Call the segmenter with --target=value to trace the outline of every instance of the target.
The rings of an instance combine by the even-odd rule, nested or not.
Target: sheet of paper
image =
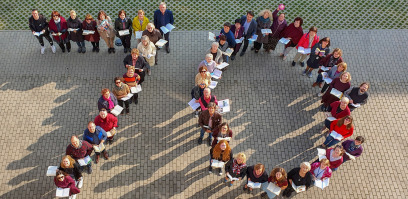
[[[171,31],[164,26],[163,26],[159,28],[162,30],[163,34],[166,34]]]
[[[231,139],[231,137],[227,137],[223,138],[221,137],[217,137],[218,142],[219,141],[223,140],[230,141]]]
[[[230,57],[232,55],[233,51],[233,49],[229,48],[228,48],[223,52],[221,53],[223,54]]]
[[[90,156],[89,155],[84,158],[80,159],[77,160],[77,162],[81,165],[79,166],[84,166],[88,165],[91,160]]]
[[[118,116],[122,111],[123,109],[124,108],[118,105],[116,105],[111,111],[111,113],[115,115],[116,116]]]
[[[136,31],[135,34],[136,39],[141,39],[142,35],[142,31]]]
[[[314,184],[317,188],[318,187],[323,190],[323,189],[329,185],[329,178],[325,178],[323,181],[318,179],[315,180]]]
[[[159,47],[163,47],[168,41],[167,41],[163,39],[159,39],[161,40],[157,41],[155,45]]]
[[[333,87],[330,93],[331,94],[335,96],[340,99],[341,99],[341,98],[343,95],[344,94],[340,91],[334,88]]]
[[[330,133],[330,137],[331,136],[335,139],[341,141],[343,138],[343,136],[335,131],[334,130]]]
[[[268,33],[272,33],[271,29],[261,29],[261,33],[264,34]]]
[[[132,94],[138,93],[142,91],[142,88],[140,84],[139,84],[135,87],[131,87],[130,89]]]
[[[223,168],[224,166],[224,162],[213,159],[211,165],[212,167],[217,168]]]
[[[130,99],[133,95],[133,93],[129,93],[129,94],[122,98],[121,99],[122,101],[126,101]]]
[[[169,23],[165,26],[169,31],[172,31],[175,27],[175,26]]]
[[[297,186],[292,182],[292,186],[294,190],[298,193],[302,192],[306,190],[306,186],[305,185]]]
[[[319,68],[324,71],[329,71],[330,69],[328,67],[322,66]]]
[[[238,39],[235,39],[236,43],[239,44],[237,43],[242,43],[242,42],[244,39],[244,37],[242,37]]]
[[[56,191],[56,197],[69,197],[70,188],[57,188]]]
[[[302,54],[310,54],[311,50],[311,48],[308,48],[298,47],[298,52]]]
[[[355,104],[351,103],[352,106],[357,108],[358,107],[362,106],[359,104]]]
[[[332,79],[328,77],[324,78],[323,79],[326,84],[330,84],[332,81]]]
[[[279,41],[280,43],[287,44],[291,41],[290,40],[285,38],[281,38]]]
[[[247,186],[253,188],[261,188],[261,185],[263,184],[259,183],[255,183],[251,181],[248,181],[248,182]]]
[[[118,31],[119,35],[120,36],[129,35],[130,34],[129,29],[124,29],[126,30],[122,30]]]
[[[194,99],[190,100],[190,102],[188,104],[193,110],[194,111],[201,106],[200,105],[200,104],[195,102],[196,99],[192,98]]]
[[[337,119],[334,117],[327,117],[326,119],[330,121],[333,121]]]
[[[236,178],[232,177],[228,172],[227,177],[232,181],[239,181],[239,178]]]
[[[352,155],[347,152],[344,153],[352,160],[355,160],[356,157]]]
[[[95,32],[96,31],[87,30],[83,30],[83,33],[81,34],[86,35],[94,34]]]
[[[213,89],[217,86],[218,82],[216,81],[211,81],[210,85],[209,86],[210,89]]]
[[[218,108],[219,106],[218,112],[221,114],[225,113],[230,112],[230,103],[229,99],[225,99],[225,100],[218,101]]]
[[[251,42],[256,41],[258,36],[259,35],[254,35],[249,39],[247,39]]]
[[[280,187],[275,185],[274,183],[270,182],[267,188],[267,189],[276,195],[279,195],[281,191],[281,188]]]
[[[228,63],[224,62],[222,62],[222,63],[216,66],[216,69],[217,67],[220,71],[221,70],[229,65]]]
[[[211,32],[208,32],[208,40],[211,41],[215,41],[215,34]]]
[[[211,72],[211,77],[216,79],[220,79],[222,74],[222,71],[221,71],[217,69],[216,68],[213,72],[212,74]]]
[[[49,166],[47,170],[46,176],[56,176],[56,171],[58,168],[58,166]]]
[[[58,36],[62,35],[62,33],[52,33],[53,36]]]
[[[74,29],[76,28],[68,28],[68,31],[71,32],[79,30],[79,28]]]
[[[319,161],[322,159],[326,158],[327,160],[326,154],[326,150],[325,149],[317,148],[318,153]]]

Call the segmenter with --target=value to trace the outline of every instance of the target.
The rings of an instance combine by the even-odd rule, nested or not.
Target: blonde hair
[[[302,162],[300,165],[301,169],[302,167],[302,166],[307,168],[308,172],[309,171],[311,170],[311,166],[309,162]]]
[[[155,29],[155,25],[152,23],[148,23],[146,27],[149,28],[150,27],[154,29]]]
[[[138,49],[137,48],[133,48],[131,51],[131,54],[134,54],[139,55],[140,53]]]
[[[238,153],[235,158],[236,159],[240,159],[244,162],[242,163],[246,163],[246,159],[247,161],[246,156],[245,154],[241,152],[242,153]]]
[[[69,13],[71,14],[69,15],[74,14],[76,15],[76,14],[75,10],[71,10]]]
[[[338,64],[337,67],[338,69],[340,65],[341,66],[344,68],[342,72],[345,72],[347,69],[347,63],[346,62],[342,62]]]
[[[138,14],[139,14],[143,13],[141,14],[145,15],[145,13],[141,8],[139,11],[138,9]]]
[[[348,74],[348,78],[346,82],[350,82],[351,80],[351,74],[348,72],[343,72],[340,76],[340,80],[342,78],[344,74]]]
[[[330,161],[328,159],[324,158],[320,161],[320,163],[321,165],[330,166]]]
[[[205,58],[209,58],[213,59],[213,55],[209,53],[210,54],[206,54]]]
[[[141,39],[141,41],[145,41],[150,42],[150,40],[148,36],[147,35],[143,35]]]
[[[257,15],[262,16],[265,14],[266,11],[268,14],[268,18],[272,18],[272,12],[270,10],[267,9],[260,11],[261,12]]]

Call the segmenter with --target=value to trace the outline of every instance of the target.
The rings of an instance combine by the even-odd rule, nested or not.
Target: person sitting
[[[84,35],[84,40],[91,42],[91,43],[93,47],[92,52],[98,52],[100,51],[99,46],[100,36],[97,27],[97,23],[90,14],[86,14],[85,20],[83,21],[82,26],[83,30],[95,31],[94,32],[93,34]]]
[[[288,186],[287,175],[286,171],[282,168],[279,168],[279,167],[272,170],[268,178],[268,182],[266,182],[263,186],[263,190],[266,191],[262,193],[261,196],[262,197],[268,196],[269,199],[275,198],[276,194],[267,189],[267,188],[270,182],[271,183],[275,184],[275,186],[280,187],[281,190],[285,190],[287,187]]]
[[[316,45],[315,44],[319,42],[319,36],[317,36],[317,29],[315,26],[311,26],[313,27],[309,28],[309,32],[304,34],[301,38],[296,48],[299,49],[299,47],[301,47],[305,49],[310,48],[311,48]],[[305,66],[304,65],[304,62],[303,62],[309,54],[303,54],[299,52],[297,52],[292,62],[292,66],[296,66],[296,62],[300,62],[301,67]]]
[[[108,88],[104,88],[103,90],[102,88],[101,94],[102,94],[98,101],[98,109],[99,111],[103,108],[107,110],[109,113],[118,103],[117,99],[114,94],[111,93]]]
[[[222,51],[219,48],[219,43],[217,42],[213,42],[211,46],[211,48],[209,48],[206,52],[206,54],[212,54],[215,62],[217,63],[215,64],[221,64],[223,61]]]
[[[343,155],[343,163],[349,160],[350,160],[350,156],[348,155],[349,153],[352,156],[353,160],[357,157],[361,156],[363,149],[362,144],[363,144],[365,140],[364,137],[360,136],[356,136],[355,140],[350,139],[343,142],[342,143],[343,149],[348,153],[347,155],[345,152]]]
[[[343,158],[344,150],[342,146],[341,145],[337,145],[333,148],[326,149],[326,158],[329,160],[330,164],[329,168],[333,171],[336,171],[338,168],[343,162]]]
[[[334,117],[335,119],[339,119],[344,117],[350,115],[350,111],[348,107],[349,101],[350,100],[346,97],[343,97],[340,101],[336,101],[330,104],[330,109],[329,107],[330,113],[330,117]],[[326,128],[330,128],[330,125],[332,121],[330,118],[326,118],[324,122],[325,127],[322,131],[326,129]]]
[[[349,89],[351,85],[350,83],[351,79],[351,77],[350,73],[346,72],[343,72],[340,76],[339,78],[336,78],[330,83],[329,88],[322,97],[321,103],[323,103],[322,107],[323,110],[327,110],[327,109],[331,103],[338,100],[339,98],[331,93],[332,89],[335,89],[343,93],[345,91]]]
[[[198,144],[202,144],[203,137],[205,132],[208,133],[208,146],[211,146],[212,133],[213,129],[214,129],[222,123],[222,116],[214,110],[216,110],[216,104],[213,102],[209,102],[207,107],[208,109],[202,112],[199,117],[199,121],[198,121],[201,128],[199,140],[198,138]]]
[[[150,67],[151,66],[155,65],[156,48],[154,44],[155,43],[150,42],[149,37],[145,35],[146,36],[142,36],[141,41],[139,44],[137,48],[141,54],[146,60]],[[151,71],[149,68],[147,71],[149,76],[151,75]]]
[[[96,158],[95,163],[98,163],[100,158],[100,153],[102,152],[104,156],[104,157],[107,161],[109,158],[107,151],[103,144],[106,140],[107,138],[107,134],[100,126],[96,126],[94,122],[90,121],[88,124],[88,128],[84,130],[84,134],[83,136],[84,140],[92,144],[95,150]],[[95,148],[96,147],[97,147],[102,151],[97,152]],[[102,148],[102,149],[100,148],[101,146]]]
[[[347,70],[347,63],[343,62],[342,62],[337,65],[330,68],[330,69],[327,73],[327,77],[325,78],[329,78],[332,80],[336,78],[340,77],[341,74]],[[316,81],[312,86],[313,87],[319,85],[320,88],[322,88],[320,93],[318,95],[319,97],[322,96],[329,86],[329,84],[325,83],[323,79],[323,76],[321,72],[318,72],[318,75]],[[324,87],[323,85],[324,82]],[[321,67],[320,65],[319,67]]]
[[[235,158],[232,161],[228,161],[225,166],[226,178],[225,176],[224,182],[226,182],[230,181],[229,185],[227,186],[232,186],[235,180],[231,180],[228,176],[229,175],[233,178],[237,178],[240,180],[245,177],[247,168],[246,161],[246,155],[243,153],[238,153]]]
[[[215,95],[211,95],[211,89],[209,88],[205,88],[204,91],[204,95],[200,97],[199,101],[202,112],[203,111],[207,110],[208,107],[207,107],[210,102],[214,102],[217,106],[218,104],[218,102]]]
[[[198,67],[198,71],[200,72],[199,68],[203,66],[206,66],[209,73],[213,73],[214,69],[216,69],[217,62],[213,61],[213,55],[211,54],[206,54],[205,59],[200,63]]]
[[[135,74],[136,72],[140,77],[139,85],[140,83],[141,85],[144,80],[146,74],[145,70],[150,70],[150,66],[149,65],[146,61],[140,54],[139,50],[135,48],[134,47],[131,51],[131,55],[127,55],[124,59],[123,61],[125,68],[127,68],[131,66],[133,66],[135,70],[134,69]]]
[[[347,90],[344,92],[344,96],[345,96],[350,99],[350,102],[348,106],[350,109],[350,111],[352,111],[356,108],[367,103],[368,95],[367,91],[368,91],[370,85],[366,82],[364,82],[358,87],[352,87]]]
[[[211,75],[206,66],[201,66],[199,69],[199,73],[196,75],[195,80],[195,85],[198,86],[201,82],[205,80],[206,82],[207,80],[209,84],[211,81]]]
[[[304,192],[305,191],[309,189],[309,188],[312,184],[312,179],[313,179],[312,175],[310,171],[311,170],[311,166],[309,162],[302,162],[300,166],[291,170],[287,175],[288,183],[289,181],[288,186],[284,191],[282,195],[286,197],[290,197],[293,192],[295,191],[292,185],[292,184],[298,187],[301,186],[305,186]]]
[[[214,147],[210,149],[210,155],[211,159],[210,160],[209,173],[211,174],[213,169],[212,166],[212,164],[214,160],[224,162],[224,165],[228,163],[233,158],[233,154],[231,149],[227,141],[223,140],[224,141],[221,141]],[[219,168],[219,176],[223,175],[222,168]]]
[[[284,60],[286,60],[286,57],[289,52],[295,47],[296,47],[301,38],[303,34],[303,27],[302,29],[303,20],[301,17],[297,17],[293,20],[295,21],[292,23],[284,29],[281,33],[281,37],[285,38],[289,40],[290,40],[284,47],[284,49],[280,56]]]
[[[257,164],[247,168],[247,174],[246,172],[247,179],[247,183],[244,185],[243,190],[248,192],[249,195],[252,192],[253,188],[248,186],[249,181],[250,182],[257,183],[264,183],[268,181],[268,175],[265,170],[265,168],[263,164]]]
[[[324,149],[325,148],[335,145],[346,138],[352,135],[353,133],[354,128],[353,121],[353,116],[349,115],[337,120],[332,121],[330,127],[330,133],[323,144],[321,145]]]
[[[78,159],[82,159],[91,154],[93,150],[93,148],[91,144],[84,140],[79,140],[77,136],[72,136],[71,139],[71,144],[68,145],[66,149],[66,155],[68,155],[77,161]],[[88,173],[89,174],[93,173],[92,172],[92,161],[91,161],[86,165]],[[85,166],[81,168],[81,171],[84,171],[83,170]]]
[[[199,103],[199,99],[204,95],[204,89],[208,87],[208,81],[206,80],[202,80],[200,84],[199,82],[199,85],[194,87],[191,92],[192,98],[192,99],[194,98],[196,103]],[[201,108],[202,107],[198,107],[195,111],[195,117],[198,117],[199,115],[199,111]]]
[[[330,162],[327,158],[323,158],[318,162],[314,162],[311,166],[311,172],[313,177],[313,181],[320,180],[325,180],[326,178],[330,178],[332,174],[332,170],[330,168]]]
[[[228,45],[227,39],[225,35],[220,35],[219,37],[218,44],[219,42],[219,46],[218,48],[223,52],[225,52],[229,47],[229,43]],[[223,56],[223,60],[228,63],[228,56],[224,54],[221,56]]]
[[[239,18],[235,20],[235,24],[231,26],[231,31],[234,35],[234,38],[237,39],[241,39],[243,36],[245,29],[241,24],[240,22],[241,22],[240,18]],[[231,60],[234,60],[236,55],[240,49],[240,48],[242,44],[242,40],[240,43],[236,43],[235,48],[234,46],[234,51],[231,56]]]
[[[307,75],[310,79],[312,76],[312,71],[315,69],[319,68],[319,64],[320,60],[327,56],[329,54],[330,50],[330,39],[329,37],[325,37],[319,41],[311,50],[311,53],[309,58],[307,61],[307,66],[305,70],[303,71],[302,75]]]
[[[160,31],[156,29],[153,23],[148,23],[146,27],[146,30],[143,31],[142,36],[148,36],[151,43],[152,42],[154,44],[161,39],[162,39],[162,35]],[[158,61],[158,54],[156,51],[155,60],[155,65],[157,65]],[[155,49],[158,50],[160,50],[160,48]]]
[[[59,167],[58,168],[59,171],[63,171],[64,173],[68,175],[72,178],[77,182],[77,186],[80,190],[82,188],[83,184],[83,177],[81,173],[81,169],[79,164],[69,155],[65,155],[62,159]]]
[[[222,140],[219,139],[222,138],[228,138],[231,139],[226,141],[228,141],[228,144],[232,138],[232,134],[233,135],[232,131],[229,127],[229,125],[225,122],[218,127],[214,130],[212,135],[214,138],[213,142],[212,143],[212,147],[213,147]]]
[[[118,121],[117,117],[116,117],[112,114],[107,112],[106,109],[101,109],[98,116],[95,117],[94,122],[96,126],[99,126],[107,132],[107,140],[109,144],[113,144],[112,143],[114,139],[114,136],[117,132],[116,127],[118,127],[117,123]]]
[[[69,188],[69,199],[74,199],[76,198],[76,194],[80,193],[80,190],[75,186],[75,182],[69,175],[63,174],[65,173],[61,171],[57,171],[56,174],[55,178],[54,176],[54,181],[55,185],[59,188]]]
[[[133,87],[137,87],[137,86],[139,83],[141,78],[140,77],[137,73],[134,72],[135,70],[133,66],[129,66],[127,69],[127,73],[123,74],[124,82],[129,88],[130,89]],[[134,93],[131,99],[127,101],[129,101],[130,104],[133,100],[135,104],[138,104],[138,93]]]
[[[130,92],[129,86],[123,82],[125,81],[123,77],[115,77],[114,79],[115,85],[113,89],[112,88],[112,93],[114,94],[118,101],[119,106],[120,106],[126,110],[121,112],[122,115],[125,111],[127,115],[129,112],[129,100],[130,102],[132,98],[133,100],[133,95],[131,99],[127,100],[122,100],[122,98],[123,98],[129,94]],[[125,104],[125,108],[124,106],[123,104]]]

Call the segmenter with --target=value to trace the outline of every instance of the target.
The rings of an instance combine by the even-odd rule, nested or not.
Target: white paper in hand
[[[290,40],[285,38],[281,38],[279,41],[280,43],[287,44],[291,41]]]
[[[344,153],[352,160],[356,160],[356,157],[352,155],[347,152]]]
[[[211,81],[210,85],[209,86],[210,89],[213,89],[217,86],[218,82],[216,81]]]
[[[221,71],[217,69],[216,68],[213,72],[212,74],[211,72],[211,77],[216,79],[220,79],[222,74],[222,71]]]
[[[122,111],[123,109],[124,108],[118,105],[116,105],[111,111],[111,113],[115,115],[116,116],[118,116]]]
[[[248,182],[247,186],[251,188],[261,188],[261,185],[263,184],[259,183],[255,183],[251,181],[248,181]]]
[[[292,182],[292,186],[294,190],[298,193],[302,192],[306,190],[306,186],[305,185],[297,186]]]
[[[119,35],[119,36],[123,36],[128,35],[130,34],[129,29],[124,29],[126,30],[122,30],[118,31]]]
[[[225,113],[230,112],[230,103],[229,99],[225,99],[225,100],[218,101],[218,108],[219,106],[218,112],[221,114]]]
[[[168,41],[167,41],[163,39],[159,39],[161,40],[157,41],[155,45],[159,47],[160,48],[164,46]]]
[[[215,41],[215,34],[211,32],[209,32],[208,35],[208,40],[211,41]]]
[[[140,84],[135,87],[131,87],[130,91],[131,89],[131,93],[136,94],[134,93],[138,93],[142,91],[141,85]]]
[[[136,39],[141,39],[142,35],[142,31],[136,31],[135,34]]]
[[[329,71],[330,69],[328,67],[322,66],[319,68],[323,71]]]
[[[81,166],[85,166],[89,164],[90,161],[91,163],[91,159],[89,155],[84,158],[80,159],[77,160],[77,161],[80,165]]]
[[[222,63],[216,66],[216,68],[220,69],[221,70],[229,65],[228,63],[224,62],[222,62]]]
[[[47,170],[46,176],[56,176],[56,171],[58,168],[58,166],[49,166]]]
[[[239,181],[239,178],[236,178],[232,177],[228,172],[227,177],[232,181]]]
[[[119,100],[125,101],[129,100],[133,95],[134,94],[130,93],[129,94]]]
[[[315,180],[314,185],[322,189],[322,190],[329,185],[329,178],[325,178],[323,181],[318,179]]]
[[[340,91],[334,88],[333,87],[330,93],[331,94],[340,99],[341,99],[341,98],[343,95],[344,94]]]
[[[194,101],[197,99],[192,98],[194,99],[190,100],[191,101],[187,104],[193,109],[193,111],[197,110],[198,107],[199,109],[200,105],[200,104]]]
[[[276,195],[279,195],[281,191],[281,188],[275,185],[274,183],[270,182],[267,188],[267,189]]]
[[[321,159],[325,159],[326,158],[327,160],[326,154],[326,150],[325,149],[317,148],[319,160],[320,162]]]
[[[60,198],[63,197],[69,197],[70,188],[57,188],[56,191],[56,197]]]
[[[217,168],[223,168],[224,166],[224,162],[213,159],[211,165],[212,167]]]
[[[331,136],[335,139],[341,141],[343,138],[343,136],[335,131],[334,130],[330,133],[330,137]]]

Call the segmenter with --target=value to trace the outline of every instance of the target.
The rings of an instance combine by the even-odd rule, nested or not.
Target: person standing
[[[131,47],[130,49],[131,44],[132,26],[132,20],[128,17],[127,17],[126,13],[123,9],[121,10],[120,10],[118,14],[118,18],[115,21],[115,26],[116,36],[119,37],[124,47],[124,53],[131,52]],[[128,30],[129,32],[129,34],[120,36],[119,31]]]
[[[110,17],[102,10],[98,13],[97,21],[96,19],[97,25],[98,26],[97,28],[100,36],[105,42],[108,47],[108,53],[115,53],[114,42],[115,36],[114,25],[112,22]]]
[[[75,11],[73,10],[70,11],[70,16],[67,21],[67,23],[69,35],[70,40],[74,42],[78,45],[78,53],[85,53],[86,51],[84,39],[82,33],[82,20],[80,20],[79,16],[78,18]]]
[[[240,54],[240,56],[243,56],[245,53],[248,47],[249,42],[248,38],[249,40],[253,35],[254,37],[257,27],[257,23],[254,19],[253,21],[254,14],[253,11],[247,11],[247,15],[241,17],[241,26],[243,26],[245,30],[244,31],[244,45],[242,50]]]
[[[86,14],[85,20],[83,21],[82,26],[83,30],[94,31],[94,33],[92,34],[85,35],[84,38],[87,41],[91,42],[91,43],[93,47],[92,52],[98,52],[100,51],[99,46],[100,36],[97,28],[97,24],[96,22],[90,14]]]
[[[203,137],[205,132],[208,133],[208,146],[211,146],[212,138],[212,133],[215,128],[219,126],[222,122],[222,116],[214,110],[216,110],[216,104],[213,102],[209,102],[207,107],[208,109],[202,112],[199,117],[199,121],[198,121],[201,128],[199,140],[198,138],[198,144],[202,144]]]
[[[96,126],[94,122],[93,123],[92,121],[88,123],[88,127],[84,131],[83,137],[85,141],[86,141],[93,145],[93,146],[95,150],[95,145],[96,146],[100,147],[106,140],[107,139],[107,135],[106,131],[101,128],[100,126]],[[105,148],[101,149],[102,148],[98,148],[102,150],[98,152],[96,151],[95,151],[96,157],[95,161],[96,165],[98,163],[100,158],[100,155],[102,152],[104,157],[107,161],[109,158],[108,154]]]
[[[41,14],[39,14],[37,9],[33,9],[32,11],[32,15],[29,19],[29,27],[33,34],[38,40],[41,46],[41,54],[44,54],[45,50],[45,48],[43,38],[45,37],[49,42],[51,46],[52,52],[55,53],[56,49],[51,38],[49,34],[48,25],[47,19]],[[41,33],[37,36],[36,33]]]
[[[71,47],[68,36],[67,29],[68,29],[66,20],[62,17],[58,11],[52,11],[51,17],[53,18],[49,21],[49,29],[51,33],[53,36],[54,41],[58,43],[58,44],[62,50],[63,54],[64,53],[66,49],[69,53],[71,49]]]
[[[281,37],[281,32],[287,27],[287,23],[285,18],[285,14],[284,13],[280,13],[278,16],[277,14],[280,10],[279,6],[272,14],[273,18],[273,22],[270,28],[272,32],[272,34],[269,34],[268,41],[267,45],[264,45],[264,49],[268,52],[276,50],[275,49],[277,44]]]
[[[169,42],[170,44],[169,38],[170,32],[163,34],[163,32],[160,28],[160,27],[165,26],[170,23],[171,24],[175,23],[174,22],[173,15],[172,11],[165,9],[167,8],[165,3],[163,2],[162,1],[159,5],[159,9],[154,12],[154,24],[157,28],[162,34],[167,42],[165,45],[166,45],[166,52],[169,53],[170,53]]]

